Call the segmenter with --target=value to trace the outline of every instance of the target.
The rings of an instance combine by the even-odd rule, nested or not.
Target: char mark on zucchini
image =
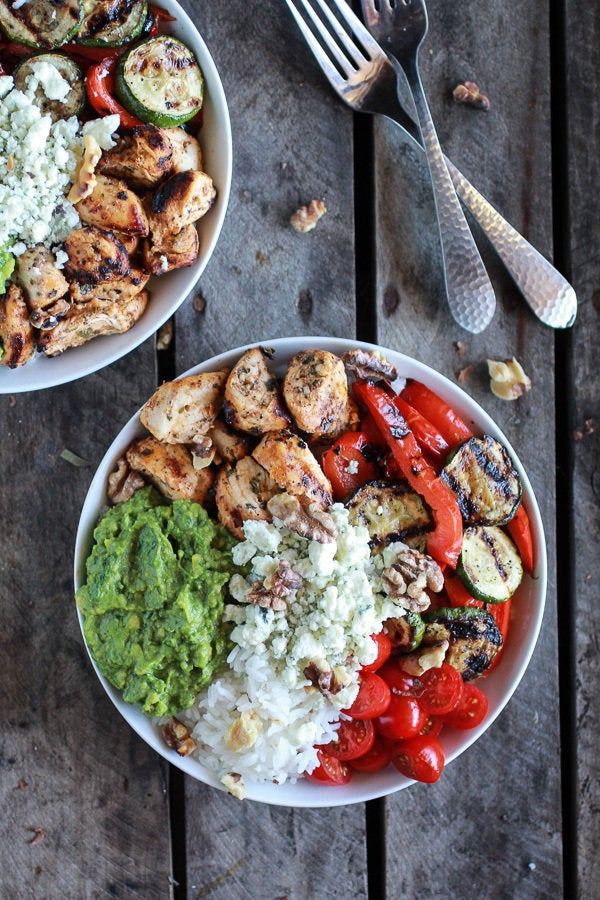
[[[490,613],[482,609],[465,608],[443,608],[423,614],[425,630],[422,640],[422,647],[438,644],[445,639],[450,643],[446,654],[445,661],[459,671],[465,681],[470,681],[480,676],[489,668],[502,647],[503,639],[497,624]]]
[[[37,49],[48,50],[58,47],[72,38],[78,30],[83,14],[83,9],[80,0],[30,0],[16,8],[11,0],[0,0],[0,25],[9,39]]]
[[[442,471],[442,477],[457,497],[457,502],[466,525],[502,525],[511,519],[520,503],[522,488],[520,478],[505,447],[489,435],[485,435],[481,438],[473,437],[455,451]]]
[[[407,483],[378,480],[368,482],[355,491],[347,500],[345,505],[349,510],[351,524],[362,525],[368,529],[372,546],[384,545],[396,541],[406,543],[432,530],[433,522],[430,512],[420,495],[410,489]]]

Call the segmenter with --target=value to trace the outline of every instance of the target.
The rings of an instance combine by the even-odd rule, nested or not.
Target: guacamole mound
[[[87,582],[77,593],[76,600],[84,620],[84,633],[91,653],[103,675],[123,693],[123,698],[153,716],[169,716],[192,705],[197,694],[224,665],[229,647],[228,628],[221,623],[226,583],[235,570],[230,551],[235,541],[221,525],[212,521],[204,509],[196,503],[184,500],[168,503],[152,487],[137,491],[131,499],[108,510],[95,528],[93,548],[86,564]]]

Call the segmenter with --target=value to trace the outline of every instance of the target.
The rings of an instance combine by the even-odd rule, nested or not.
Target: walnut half
[[[299,233],[306,233],[313,230],[319,220],[327,211],[323,200],[312,200],[307,206],[303,206],[294,212],[290,219],[291,226]]]
[[[271,608],[278,612],[287,608],[286,599],[302,585],[302,576],[293,570],[288,560],[283,559],[279,561],[277,569],[263,580],[254,582],[245,598],[246,602],[255,604],[263,608]]]
[[[444,581],[442,571],[436,562],[429,556],[406,546],[398,554],[393,564],[383,571],[381,577],[383,587],[385,591],[392,600],[398,601],[399,605],[416,612],[422,612],[430,606],[430,600],[426,588],[437,594],[443,589]]]

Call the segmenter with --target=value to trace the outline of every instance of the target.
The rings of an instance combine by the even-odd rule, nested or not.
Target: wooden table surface
[[[597,185],[600,173],[598,73],[599,21],[591,3],[538,0],[518,4],[429,2],[430,33],[422,53],[423,78],[442,142],[448,154],[505,216],[571,279],[579,296],[579,319],[569,332],[556,333],[535,320],[486,244],[480,241],[499,301],[494,323],[479,337],[462,332],[445,309],[432,204],[422,164],[392,124],[354,115],[337,101],[305,47],[282,0],[186,2],[217,63],[229,102],[235,150],[232,196],[220,242],[195,291],[206,303],[199,313],[188,298],[175,317],[175,340],[169,351],[156,351],[153,339],[116,364],[73,384],[36,394],[2,395],[0,592],[3,624],[0,634],[0,896],[4,898],[317,898],[536,898],[599,897],[598,672],[597,602],[598,520],[598,354],[600,289]],[[238,801],[174,771],[134,735],[107,699],[89,664],[77,623],[72,588],[72,555],[79,512],[93,471],[115,434],[161,381],[220,351],[252,341],[297,334],[332,335],[378,341],[431,365],[452,379],[471,366],[465,389],[496,419],[520,454],[540,503],[548,543],[549,587],[542,631],[530,666],[507,708],[483,737],[447,769],[438,785],[417,785],[381,801],[330,810],[294,810]],[[533,384],[530,392],[511,405],[490,394],[485,358],[519,357]],[[298,235],[287,224],[292,210],[314,198],[324,198],[329,211],[312,234]],[[452,104],[451,89],[463,79],[476,80],[492,102],[488,114]],[[60,457],[66,447],[90,462],[91,468],[75,468]]]

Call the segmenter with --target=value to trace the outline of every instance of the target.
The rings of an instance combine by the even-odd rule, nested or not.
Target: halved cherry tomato
[[[304,774],[307,779],[314,782],[330,785],[343,785],[348,783],[352,777],[352,769],[344,762],[331,756],[322,749],[317,749],[317,756],[320,764],[310,773],[306,772]]]
[[[390,703],[386,711],[375,719],[375,727],[381,736],[391,741],[406,740],[418,735],[425,723],[427,715],[416,698],[392,692]]]
[[[415,409],[411,406],[400,396],[393,396],[393,403],[404,418],[422,449],[426,452],[435,460],[440,461],[445,460],[450,448],[443,436]]]
[[[380,771],[386,768],[389,764],[391,756],[391,746],[385,742],[379,735],[375,734],[375,740],[373,745],[369,751],[363,755],[351,761],[351,767],[357,771],[368,772],[373,772]]]
[[[406,777],[425,783],[434,783],[439,779],[443,770],[445,759],[443,748],[438,739],[434,737],[420,735],[407,741],[402,741],[395,745],[392,751],[392,764]]]
[[[390,703],[391,693],[389,686],[383,679],[376,674],[369,672],[360,675],[360,683],[358,695],[349,709],[343,711],[352,718],[361,719],[373,719],[385,712]]]
[[[533,546],[530,522],[526,511],[521,503],[512,519],[507,523],[506,528],[510,536],[516,545],[525,571],[529,575],[533,575]]]
[[[115,114],[120,115],[120,125],[125,128],[132,128],[143,124],[141,120],[129,113],[114,97],[114,89],[116,58],[106,57],[97,64],[89,67],[85,80],[87,96],[91,105],[99,115],[104,116]]]
[[[427,551],[438,563],[446,563],[455,569],[462,544],[462,517],[455,496],[449,487],[440,479],[431,465],[425,458],[413,434],[402,416],[393,404],[391,397],[385,390],[369,382],[358,380],[353,385],[354,394],[367,408],[374,418],[375,422],[384,435],[392,454],[404,477],[415,491],[420,494],[432,511],[436,528],[427,535]]]
[[[426,712],[435,715],[445,715],[457,706],[461,698],[463,690],[463,682],[462,677],[458,671],[444,661],[441,666],[427,670],[418,678],[423,691],[419,696],[419,702]]]
[[[465,682],[462,696],[457,706],[449,713],[444,716],[444,724],[456,729],[465,730],[476,727],[482,722],[486,715],[488,710],[488,699],[486,695],[480,688],[473,684]]]
[[[400,394],[401,398],[421,414],[442,436],[451,448],[463,443],[473,436],[471,430],[455,411],[433,391],[418,381],[409,381]]]
[[[419,733],[421,735],[426,735],[432,737],[438,737],[444,725],[444,721],[441,717],[428,714],[424,724]]]
[[[405,672],[401,667],[401,657],[388,660],[378,671],[379,676],[384,679],[391,689],[393,693],[408,696],[417,696],[419,692],[418,688],[417,679],[413,676]]]
[[[363,755],[372,748],[375,738],[375,729],[372,720],[351,719],[353,720],[341,720],[337,735],[337,741],[332,741],[323,748],[328,755],[340,760],[349,761]]]
[[[322,456],[322,468],[332,487],[334,498],[339,501],[343,501],[349,493],[357,489],[365,483],[378,477],[378,470],[374,462],[368,458],[368,441],[366,435],[360,432],[348,432],[342,435]]]
[[[377,647],[377,655],[375,659],[372,663],[363,665],[361,669],[362,672],[373,672],[378,671],[383,664],[387,661],[391,653],[391,642],[388,636],[383,631],[376,634],[371,635],[372,640],[374,641]]]
[[[473,598],[458,576],[454,575],[449,575],[445,577],[444,586],[452,607],[475,607],[482,608],[485,606],[484,602]]]
[[[365,435],[369,444],[377,450],[382,451],[387,449],[387,444],[381,432],[377,426],[373,417],[370,413],[366,413],[364,417],[361,420],[361,430]]]
[[[486,676],[494,670],[499,663],[503,653],[509,628],[511,604],[513,598],[509,598],[507,601],[497,604],[487,604],[487,610],[494,619],[500,631],[503,641],[502,647],[487,670],[482,674]]]
[[[176,21],[176,18],[170,14],[165,10],[159,6],[153,4],[149,4],[149,8],[152,13],[156,19],[160,21],[171,22]]]

